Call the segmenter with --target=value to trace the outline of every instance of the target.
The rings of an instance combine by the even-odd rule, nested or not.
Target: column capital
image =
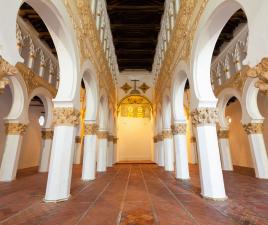
[[[217,133],[218,138],[221,139],[228,139],[229,137],[229,130],[219,130]]]
[[[92,124],[85,124],[85,126],[84,131],[85,135],[97,135],[98,129],[98,125],[94,123]]]
[[[113,143],[116,144],[117,144],[117,141],[118,139],[115,135],[113,138]]]
[[[108,136],[108,142],[113,142],[114,136],[110,134]]]
[[[163,139],[169,139],[173,137],[172,130],[170,129],[166,129],[168,130],[164,130],[163,129],[162,134]]]
[[[196,139],[193,135],[190,139],[191,144],[192,143],[196,143]]]
[[[173,135],[185,135],[186,133],[187,128],[187,124],[185,123],[176,123],[172,125],[171,126],[171,127]]]
[[[23,135],[26,131],[27,126],[26,124],[18,123],[11,123],[7,122],[6,124],[5,122],[5,130],[7,135]]]
[[[204,125],[212,125],[217,123],[218,121],[218,110],[217,108],[213,108],[209,107],[207,108],[198,108],[192,111],[191,114],[192,122],[193,126]]]
[[[102,132],[102,130],[98,130],[97,135],[99,140],[100,139],[108,139],[109,134],[108,131],[103,130]]]
[[[42,130],[41,133],[43,141],[44,140],[53,139],[53,137],[54,131],[52,130]]]
[[[158,143],[158,135],[157,135],[153,137],[153,139],[154,143]]]
[[[80,122],[80,114],[79,110],[76,109],[71,107],[59,107],[53,109],[53,122],[54,126],[64,126],[62,125],[69,126],[78,126]]]
[[[248,135],[251,134],[262,134],[263,132],[263,123],[247,123],[249,124],[244,124],[243,127],[245,131]]]
[[[76,136],[75,139],[75,143],[81,143],[81,137],[80,136]]]

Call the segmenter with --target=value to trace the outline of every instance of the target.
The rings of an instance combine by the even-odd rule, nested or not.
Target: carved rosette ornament
[[[187,124],[183,123],[179,123],[177,124],[173,124],[171,127],[173,134],[174,135],[184,135],[186,134]]]
[[[259,88],[260,91],[266,93],[267,95],[268,91],[268,58],[263,58],[261,62],[253,68],[250,68],[247,72],[247,76],[250,77],[255,78],[259,78],[259,80],[255,83],[255,87],[258,88]]]
[[[216,124],[218,121],[218,110],[215,108],[199,108],[195,110],[191,113],[192,122],[193,126],[204,125],[209,125]]]
[[[172,130],[171,129],[169,130],[164,130],[162,133],[163,140],[164,139],[169,139],[173,137]]]
[[[253,134],[262,134],[263,132],[263,123],[247,123],[249,124],[244,124],[243,127],[245,131],[248,135]]]
[[[97,135],[98,129],[98,125],[96,124],[85,124],[84,133],[86,135]]]
[[[45,140],[53,139],[53,134],[55,133],[51,130],[42,130],[42,134],[41,132],[42,136],[42,139]]]
[[[229,130],[219,130],[217,133],[219,139],[228,139],[229,137]]]
[[[53,111],[53,122],[54,126],[75,126],[79,125],[80,119],[80,113],[77,109],[73,108],[54,108]]]
[[[75,143],[78,143],[76,144],[81,143],[81,137],[80,136],[76,136],[75,139]]]
[[[98,140],[99,139],[108,139],[109,135],[108,131],[100,131],[100,129],[97,133]]]
[[[27,125],[19,123],[5,123],[5,128],[7,136],[8,135],[23,135],[26,131]]]

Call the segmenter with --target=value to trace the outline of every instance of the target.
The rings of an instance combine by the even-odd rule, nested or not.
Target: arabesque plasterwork
[[[77,109],[73,108],[66,108],[62,107],[64,108],[54,108],[53,111],[53,122],[54,126],[78,126],[80,122],[80,113]]]
[[[181,0],[179,13],[176,19],[175,25],[173,29],[174,31],[171,36],[171,37],[165,56],[158,78],[156,85],[155,91],[156,95],[155,97],[156,102],[161,102],[161,93],[164,93],[164,88],[171,88],[171,79],[172,71],[174,71],[177,64],[182,60],[189,62],[192,49],[193,39],[197,29],[199,21],[208,1],[209,0]]]
[[[94,19],[89,7],[89,1],[85,0],[79,0],[75,1],[71,0],[64,0],[64,3],[71,18],[73,23],[74,29],[76,33],[78,42],[78,46],[80,51],[80,60],[81,66],[85,60],[89,59],[96,68],[99,81],[100,88],[105,88],[109,96],[111,102],[115,105],[116,100],[115,99],[115,87],[111,73],[100,40],[99,34],[96,27]]]

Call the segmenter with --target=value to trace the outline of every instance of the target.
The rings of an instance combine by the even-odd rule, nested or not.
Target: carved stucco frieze
[[[85,124],[84,133],[86,135],[97,135],[98,129],[98,125],[94,123],[95,124]]]
[[[249,124],[244,124],[243,127],[245,131],[248,135],[251,134],[262,134],[263,132],[263,123],[247,123]]]
[[[250,68],[247,72],[248,77],[258,78],[259,79],[256,83],[255,86],[257,89],[258,87],[260,91],[265,93],[268,94],[268,58],[263,58],[260,63],[253,68]]]
[[[53,139],[54,132],[51,130],[42,130],[41,135],[42,133],[42,139],[44,140]]]
[[[54,86],[53,86],[36,74],[30,69],[25,65],[21,63],[17,63],[16,67],[19,72],[22,76],[24,80],[29,95],[31,94],[33,90],[39,87],[42,87],[48,90],[52,95],[54,98],[56,95],[57,91]]]
[[[185,135],[186,133],[187,128],[187,124],[185,123],[176,123],[178,124],[173,124],[171,127],[173,134],[174,135]]]
[[[161,69],[157,80],[155,93],[156,93],[155,99],[156,103],[161,102],[162,97],[162,93],[164,93],[164,89],[170,86],[171,78],[171,74],[174,70],[177,64],[182,60],[189,62],[192,49],[193,41],[200,19],[207,4],[208,0],[180,0],[180,8],[178,16],[176,18],[175,25],[172,33]]]
[[[77,109],[73,108],[68,108],[68,107],[66,108],[54,108],[53,111],[53,122],[54,126],[61,126],[65,125],[70,126],[75,126],[79,125],[80,119],[80,113]]]
[[[214,108],[199,108],[191,112],[191,114],[192,122],[193,126],[203,125],[210,124],[216,124],[218,121],[218,109]]]
[[[5,130],[7,135],[22,135],[26,132],[27,126],[26,124],[18,123],[5,123]]]
[[[228,139],[229,137],[229,130],[219,130],[217,133],[219,139]]]

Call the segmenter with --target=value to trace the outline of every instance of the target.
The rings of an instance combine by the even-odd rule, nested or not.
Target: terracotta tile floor
[[[199,196],[200,190],[198,168],[195,164],[190,166],[191,181],[179,181],[174,179],[174,174],[167,172],[153,164],[121,164],[109,169],[106,173],[99,174],[94,182],[81,182],[81,166],[74,167],[71,191],[72,197],[68,202],[44,204],[42,200],[45,190],[47,174],[37,174],[25,173],[20,175],[16,181],[9,183],[0,183],[0,224],[17,225],[17,224],[26,225],[48,224],[53,225],[65,224],[72,225],[78,224],[89,225],[151,225],[155,224],[168,225],[200,224],[205,225],[214,225],[243,224],[247,225],[254,224],[268,224],[268,181],[261,180],[231,172],[224,173],[225,184],[229,200],[222,202],[216,202],[203,199]]]

